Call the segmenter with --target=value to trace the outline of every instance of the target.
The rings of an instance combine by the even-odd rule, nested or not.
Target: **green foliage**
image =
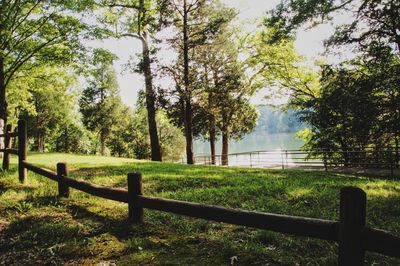
[[[88,29],[76,12],[82,12],[92,8],[91,1],[77,1],[73,0],[63,1],[57,1],[24,0],[22,1],[2,1],[0,8],[1,15],[0,20],[0,120],[7,120],[8,115],[7,90],[12,81],[18,77],[20,73],[38,67],[48,66],[73,65],[83,49],[80,42],[83,37],[79,35]],[[26,100],[27,95],[21,94]]]
[[[398,124],[399,118],[398,113],[400,109],[399,102],[399,91],[395,84],[399,82],[398,73],[400,65],[398,59],[389,53],[383,61],[374,59],[367,62],[356,61],[352,63],[357,67],[342,66],[335,68],[328,67],[323,71],[321,96],[307,102],[306,107],[301,113],[302,119],[308,123],[313,131],[313,135],[308,141],[307,146],[317,151],[324,149],[347,151],[352,150],[363,151],[394,147],[396,154],[396,161],[398,160],[399,146],[399,131]],[[350,158],[350,154],[342,154],[343,159],[347,162],[357,160]],[[383,160],[387,162],[389,156],[384,156]]]
[[[100,152],[103,156],[106,152],[106,141],[113,133],[113,131],[118,131],[118,126],[124,124],[125,114],[130,111],[124,106],[121,99],[118,95],[118,85],[115,71],[112,66],[112,62],[117,58],[114,55],[107,51],[100,49],[94,49],[93,56],[91,62],[92,67],[87,73],[89,74],[88,81],[88,85],[84,90],[80,102],[80,110],[83,116],[83,122],[87,129],[96,133],[98,137],[100,145]]]
[[[53,140],[51,151],[64,152],[68,153],[83,154],[96,154],[96,149],[97,143],[96,136],[91,132],[87,130],[79,120],[72,120],[61,126],[59,132],[58,136]]]
[[[305,65],[305,58],[297,53],[293,38],[284,38],[274,42],[274,35],[277,31],[276,27],[267,27],[256,33],[248,40],[246,52],[247,56],[245,63],[249,65],[256,74],[251,79],[253,86],[260,87],[266,87],[270,88],[266,96],[268,98],[276,98],[279,94],[285,96],[289,96],[291,107],[297,107],[303,105],[307,99],[318,97],[320,88],[318,73]]]
[[[18,78],[12,80],[9,87],[8,93],[10,117],[10,122],[16,124],[18,118],[22,117],[28,119],[28,135],[34,139],[33,150],[44,151],[47,144],[48,150],[54,150],[55,146],[53,142],[63,128],[67,126],[74,115],[74,95],[71,93],[75,90],[76,81],[75,76],[68,70],[60,68],[43,66],[19,72]]]
[[[330,66],[323,67],[320,82],[321,89],[319,93],[307,95],[299,101],[296,97],[293,101],[301,111],[302,117],[311,127],[312,132],[306,146],[318,150],[326,148],[345,151],[350,150],[365,151],[369,149],[387,148],[394,145],[396,156],[395,162],[399,161],[399,145],[400,131],[398,126],[400,121],[399,110],[399,54],[400,44],[399,40],[400,22],[398,14],[400,2],[383,0],[375,1],[356,1],[350,0],[318,1],[310,0],[288,1],[284,0],[275,9],[266,20],[265,24],[276,29],[272,36],[272,43],[284,41],[294,34],[299,27],[311,22],[312,26],[325,21],[339,12],[348,12],[353,15],[351,23],[337,26],[335,33],[325,42],[327,48],[337,48],[348,47],[358,54],[357,58],[334,67]],[[346,162],[350,161],[349,155],[341,155]]]
[[[158,128],[162,157],[167,161],[180,161],[185,145],[184,137],[181,130],[172,124],[164,112],[158,111],[156,118]],[[134,117],[133,124],[134,135],[133,142],[133,147],[136,158],[143,159],[150,159],[150,139],[147,124],[147,114],[146,110],[143,106],[139,106],[136,110]]]
[[[292,36],[296,30],[306,23],[310,23],[312,25],[316,25],[328,21],[332,18],[331,13],[341,9],[344,9],[352,4],[355,0],[297,0],[293,1],[289,0],[282,0],[269,14],[264,23],[269,27],[274,27],[276,30],[271,40],[272,42]]]

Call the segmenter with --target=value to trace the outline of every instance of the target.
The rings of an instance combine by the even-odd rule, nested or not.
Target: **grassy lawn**
[[[109,265],[113,263],[120,265],[315,265],[327,265],[336,264],[337,254],[337,245],[330,242],[292,236],[261,230],[212,222],[149,210],[145,210],[145,224],[132,226],[126,223],[128,205],[90,196],[72,189],[70,199],[58,199],[56,183],[29,172],[29,181],[27,185],[18,184],[16,159],[8,173],[0,173],[0,265],[24,265],[47,264],[91,265],[96,264]],[[141,172],[144,177],[144,193],[149,195],[243,209],[326,219],[338,219],[339,191],[342,186],[358,186],[367,192],[367,225],[400,234],[400,182],[375,179],[359,176],[320,172],[290,171],[241,168],[224,168],[158,163],[115,158],[56,154],[30,154],[27,161],[53,169],[58,161],[68,161],[71,176],[101,185],[126,188],[126,177],[129,172]],[[367,264],[400,265],[398,260],[367,252]]]

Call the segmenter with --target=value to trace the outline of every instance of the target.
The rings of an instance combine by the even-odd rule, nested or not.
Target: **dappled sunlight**
[[[26,235],[41,234],[42,230],[51,230],[48,234],[44,233],[49,240],[45,243],[41,239],[37,244],[43,249],[51,248],[45,257],[45,261],[51,261],[52,252],[67,261],[72,260],[79,263],[98,263],[119,257],[118,261],[129,264],[143,262],[151,263],[192,261],[190,256],[203,257],[206,264],[224,264],[233,256],[240,256],[244,261],[247,256],[249,263],[257,257],[281,259],[288,251],[294,254],[309,254],[309,249],[318,250],[311,253],[320,255],[326,252],[328,258],[336,257],[335,245],[308,239],[304,247],[304,239],[285,235],[270,233],[268,238],[258,237],[257,230],[170,214],[157,211],[144,210],[145,223],[139,226],[131,226],[127,224],[128,209],[126,204],[104,199],[73,189],[68,199],[57,198],[57,183],[29,172],[28,177],[28,186],[18,184],[18,173],[13,172],[3,178],[0,190],[0,213],[8,223],[5,231],[8,237],[17,237],[22,231],[27,231]],[[131,172],[140,172],[143,176],[144,195],[159,197],[245,210],[334,220],[338,220],[339,196],[340,188],[344,186],[356,186],[366,190],[368,197],[367,221],[369,225],[397,233],[400,229],[397,222],[400,207],[395,201],[400,195],[400,182],[374,179],[340,173],[293,170],[278,170],[224,167],[195,166],[164,163],[138,162],[114,164],[106,162],[82,166],[81,162],[70,163],[70,174],[73,178],[85,180],[90,183],[110,187],[127,188],[127,174]],[[6,247],[6,254],[12,254],[13,245],[27,245],[26,251],[33,252],[29,246],[30,240],[24,237]],[[223,256],[215,255],[215,249],[222,250]],[[49,155],[47,162],[56,160],[53,155]],[[183,258],[178,261],[173,259],[174,255]],[[7,239],[0,236],[0,245]],[[30,222],[35,229],[26,226]],[[68,226],[60,229],[66,222]]]
[[[313,190],[310,188],[297,188],[292,190],[291,190],[286,193],[291,197],[291,198],[296,199],[309,195]]]
[[[385,198],[394,197],[398,197],[400,201],[400,184],[396,183],[398,184],[393,183],[391,184],[385,181],[376,181],[374,182],[369,182],[365,184],[361,184],[359,187],[364,190],[367,194],[367,197],[381,197]]]

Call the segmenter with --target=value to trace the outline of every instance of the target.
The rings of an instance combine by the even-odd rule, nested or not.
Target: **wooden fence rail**
[[[220,222],[268,230],[283,233],[320,239],[337,242],[339,246],[338,259],[338,265],[363,265],[366,250],[394,257],[400,258],[400,237],[386,231],[366,227],[366,195],[364,191],[355,187],[345,187],[340,190],[340,221],[335,221],[268,213],[249,211],[168,199],[143,196],[142,175],[139,173],[129,173],[127,178],[128,190],[118,189],[95,185],[87,182],[74,179],[68,176],[67,163],[57,163],[57,172],[36,166],[26,161],[27,147],[26,124],[20,120],[18,129],[19,145],[18,149],[19,165],[19,178],[21,182],[25,182],[27,176],[26,169],[58,182],[58,193],[60,197],[70,197],[69,189],[73,188],[95,196],[120,202],[128,203],[128,220],[133,223],[142,223],[144,208]]]

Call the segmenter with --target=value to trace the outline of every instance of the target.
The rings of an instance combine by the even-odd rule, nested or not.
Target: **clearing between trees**
[[[16,161],[11,160],[11,171],[0,173],[0,264],[12,265],[43,264],[95,264],[99,263],[125,265],[212,265],[323,264],[337,264],[337,245],[327,241],[292,236],[266,231],[191,218],[145,209],[144,225],[131,225],[127,224],[127,206],[123,204],[99,198],[71,189],[70,199],[57,198],[57,183],[29,172],[29,184],[19,185]],[[96,184],[119,188],[126,188],[126,174],[132,172],[142,172],[144,179],[143,183],[145,195],[258,211],[334,220],[338,219],[339,191],[342,186],[356,186],[367,192],[367,225],[400,234],[399,213],[400,182],[335,173],[238,168],[225,168],[161,163],[109,157],[85,156],[66,154],[28,154],[29,162],[54,170],[57,162],[64,161],[69,162],[70,176]],[[368,252],[366,258],[368,264],[380,263],[394,265],[399,264],[400,260]]]

